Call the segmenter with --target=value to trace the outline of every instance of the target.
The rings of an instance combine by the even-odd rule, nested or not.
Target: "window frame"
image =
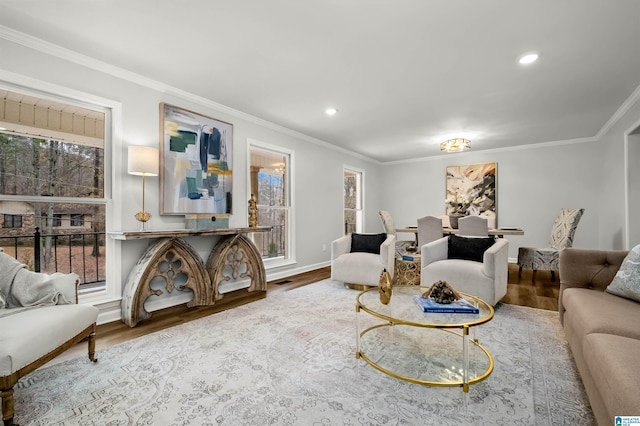
[[[96,111],[104,114],[103,198],[88,198],[46,197],[46,202],[67,203],[99,204],[104,206],[105,212],[105,232],[108,233],[121,222],[117,212],[121,210],[122,201],[112,199],[113,187],[121,186],[122,178],[113,171],[114,164],[123,161],[123,154],[113,148],[122,145],[122,103],[88,93],[51,83],[33,80],[19,75],[7,76],[0,80],[0,88],[38,98]],[[111,238],[105,238],[104,246],[106,255],[105,286],[86,290],[79,289],[78,294],[79,303],[94,304],[105,304],[121,300],[123,283],[112,278],[122,276],[121,247]],[[0,195],[3,200],[35,202],[40,201],[40,196],[30,196]]]
[[[22,215],[8,214],[4,214],[3,228],[12,229],[22,228],[23,224],[22,217]],[[19,226],[16,225],[16,218],[19,218]],[[8,221],[10,225],[11,226],[7,226]],[[9,222],[7,219],[10,218]]]
[[[342,219],[343,226],[342,231],[343,235],[347,235],[345,211],[349,210],[354,211],[356,215],[356,228],[355,232],[362,233],[365,228],[364,226],[365,210],[365,171],[361,169],[347,165],[343,165],[343,177],[342,181],[343,193],[343,208],[342,212],[343,220]],[[344,191],[344,181],[346,173],[352,173],[359,176],[359,181],[356,185],[360,190],[358,194],[360,208],[350,209],[345,206]]]
[[[267,151],[285,157],[285,203],[289,206],[278,207],[286,211],[286,220],[288,224],[288,231],[285,240],[285,256],[280,256],[272,258],[262,258],[265,269],[269,269],[294,264],[296,263],[295,232],[295,226],[293,221],[295,206],[294,196],[295,192],[294,187],[295,151],[276,145],[248,138],[247,141],[247,199],[251,196],[252,191],[251,186],[251,155],[252,149]],[[260,204],[257,208],[260,209]]]

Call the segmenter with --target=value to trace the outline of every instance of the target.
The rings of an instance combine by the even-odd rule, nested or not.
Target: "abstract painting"
[[[480,215],[488,218],[490,227],[497,227],[497,205],[496,201],[497,163],[481,163],[477,164],[450,166],[446,166],[446,214],[463,216],[472,215]]]
[[[160,135],[161,157],[160,178],[161,188],[160,213],[166,215],[203,214],[227,215],[232,213],[232,158],[233,128],[232,124],[221,121],[171,105],[160,103]]]

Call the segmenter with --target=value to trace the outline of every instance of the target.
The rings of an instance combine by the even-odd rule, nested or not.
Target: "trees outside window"
[[[87,247],[77,247],[77,241],[84,241],[88,246],[88,252],[95,257],[101,257],[100,266],[104,275],[105,254],[100,252],[100,247],[104,247],[105,215],[107,201],[104,191],[105,172],[104,167],[105,154],[104,150],[105,112],[89,109],[44,98],[39,98],[9,91],[1,91],[5,99],[0,98],[0,116],[4,117],[0,134],[0,214],[17,216],[21,214],[21,229],[8,229],[4,226],[0,241],[0,247],[9,244],[12,237],[32,237],[37,227],[42,235],[41,263],[43,272],[55,271],[61,265],[56,257],[63,255],[53,246],[63,240],[58,236],[80,232],[86,234],[81,238],[66,237],[72,250],[68,257],[76,257],[76,251],[82,251]],[[65,264],[83,277],[83,251],[76,263],[75,259],[65,260]],[[30,253],[10,253],[20,260],[33,256],[33,246]],[[30,244],[21,242],[17,250],[27,250]],[[39,104],[47,105],[46,109]]]

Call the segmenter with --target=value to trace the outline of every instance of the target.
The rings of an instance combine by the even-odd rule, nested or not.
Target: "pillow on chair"
[[[495,239],[492,237],[464,237],[456,235],[450,235],[448,243],[448,259],[456,259],[469,260],[479,262],[483,262],[483,253],[495,243]]]
[[[380,248],[381,244],[385,241],[387,237],[387,233],[373,234],[363,234],[351,233],[351,252],[363,252],[376,254],[380,254]]]

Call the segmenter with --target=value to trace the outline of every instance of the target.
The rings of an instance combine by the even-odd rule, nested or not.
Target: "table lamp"
[[[159,164],[159,150],[154,147],[133,145],[128,147],[128,174],[142,176],[142,210],[135,214],[135,218],[139,221],[139,230],[144,232],[146,222],[150,219],[151,214],[145,211],[144,201],[145,197],[145,182],[147,176],[158,176]]]

